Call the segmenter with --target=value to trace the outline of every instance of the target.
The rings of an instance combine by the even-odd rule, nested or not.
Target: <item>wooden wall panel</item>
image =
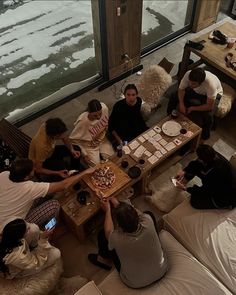
[[[193,32],[197,32],[203,29],[216,22],[217,17],[219,10],[220,4],[220,0],[198,0],[197,3],[196,9],[193,26],[192,30]]]
[[[142,0],[106,0],[106,18],[107,36],[108,56],[109,74],[109,78],[111,79],[120,75],[132,67],[140,63],[141,39],[142,6]],[[122,57],[126,52],[132,61]],[[119,14],[120,9],[120,16]]]

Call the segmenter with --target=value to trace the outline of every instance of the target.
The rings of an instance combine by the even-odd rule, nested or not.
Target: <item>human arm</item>
[[[111,214],[111,210],[110,201],[106,199],[107,200],[101,200],[101,206],[102,208],[105,212],[104,229],[105,235],[107,240],[109,240],[109,237],[111,233],[114,229],[114,225]]]
[[[184,114],[186,114],[186,108],[184,104],[185,89],[180,89],[179,87],[178,91],[179,107],[179,111]]]
[[[74,148],[70,140],[67,136],[66,136],[62,138],[62,140],[71,153],[74,158],[79,158],[81,156],[81,152],[74,149]]]
[[[188,108],[187,109],[187,114],[191,113],[193,111],[212,111],[214,107],[215,100],[213,96],[212,98],[207,98],[207,99],[206,103],[198,106],[191,106]]]
[[[118,133],[117,130],[117,125],[119,121],[119,108],[117,104],[116,103],[113,107],[113,109],[109,118],[108,125],[108,130],[114,137],[118,144],[120,144],[122,143],[122,139]]]
[[[72,185],[78,182],[84,175],[93,173],[94,172],[94,168],[89,168],[80,173],[69,177],[59,182],[54,182],[49,184],[49,187],[48,194],[53,193],[67,189]]]
[[[67,178],[69,175],[68,176],[68,171],[66,170],[57,170],[59,171],[44,168],[42,162],[37,162],[36,164],[35,162],[34,168],[35,166],[35,171],[37,174],[50,175],[55,175],[59,176],[63,178]]]

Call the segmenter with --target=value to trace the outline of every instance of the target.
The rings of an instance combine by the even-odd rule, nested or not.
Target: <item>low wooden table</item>
[[[182,134],[175,137],[171,137],[164,134],[162,131],[159,133],[164,140],[168,143],[173,142],[174,138],[180,140],[180,144],[175,146],[172,150],[168,151],[152,165],[148,160],[148,156],[143,156],[139,158],[135,157],[135,150],[137,149],[132,150],[130,154],[124,155],[119,159],[116,155],[110,159],[112,168],[120,177],[116,187],[108,190],[109,195],[105,194],[107,197],[117,196],[123,191],[141,180],[141,193],[144,193],[148,191],[148,178],[151,172],[151,170],[159,165],[182,147],[189,142],[191,142],[191,150],[195,151],[199,143],[201,132],[201,128],[184,116],[180,115],[175,121],[179,123],[182,127],[191,132],[189,138]],[[85,189],[91,194],[87,201],[86,205],[82,205],[76,200],[78,191],[74,191],[72,188],[66,192],[64,196],[60,200],[62,210],[65,221],[68,226],[76,235],[80,241],[84,241],[85,237],[85,229],[84,227],[89,220],[100,210],[100,205],[99,198],[96,194],[97,189],[93,187],[89,179],[89,175],[80,181],[82,185],[81,190]],[[147,140],[142,143],[139,138],[146,136],[144,135],[157,127],[161,128],[164,123],[169,120],[174,120],[169,116],[159,122],[154,126],[136,138],[136,139],[129,143],[128,148],[135,141],[137,141],[139,146],[142,145],[153,155],[156,151],[155,147]],[[133,166],[138,166],[141,170],[141,174],[138,178],[132,179],[128,177],[128,169]],[[128,161],[128,168],[121,168],[121,162],[124,160]],[[140,158],[144,159],[144,164],[139,163]],[[109,166],[109,162],[105,164]]]
[[[179,77],[178,77],[180,81],[187,70],[204,63],[208,64],[214,67],[236,81],[236,71],[230,68],[226,67],[225,60],[225,56],[229,53],[233,53],[234,57],[236,57],[235,45],[230,49],[225,45],[216,44],[211,41],[208,37],[210,32],[208,32],[191,41],[198,42],[205,39],[204,47],[201,51],[187,46],[184,47],[184,50],[182,60]],[[226,35],[231,38],[231,37],[235,38],[236,27],[236,23],[227,22],[214,29],[219,30]],[[200,60],[193,64],[189,66],[189,60],[191,52],[200,57]]]

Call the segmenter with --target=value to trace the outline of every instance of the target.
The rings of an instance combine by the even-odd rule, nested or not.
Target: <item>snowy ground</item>
[[[1,0],[0,5],[0,73],[1,77],[0,88],[0,118],[17,109],[19,110],[49,95],[66,85],[86,79],[96,74],[97,70],[95,59],[91,6],[91,1],[85,0],[47,1],[33,0]],[[143,45],[148,44],[183,27],[185,19],[185,14],[188,1],[144,1],[143,16]]]

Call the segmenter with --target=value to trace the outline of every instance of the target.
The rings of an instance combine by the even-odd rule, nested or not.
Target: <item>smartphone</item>
[[[56,223],[56,218],[52,218],[45,226],[46,231],[47,230],[50,230],[55,227]]]
[[[175,187],[176,185],[177,187],[177,179],[173,177],[172,176],[171,180]]]

